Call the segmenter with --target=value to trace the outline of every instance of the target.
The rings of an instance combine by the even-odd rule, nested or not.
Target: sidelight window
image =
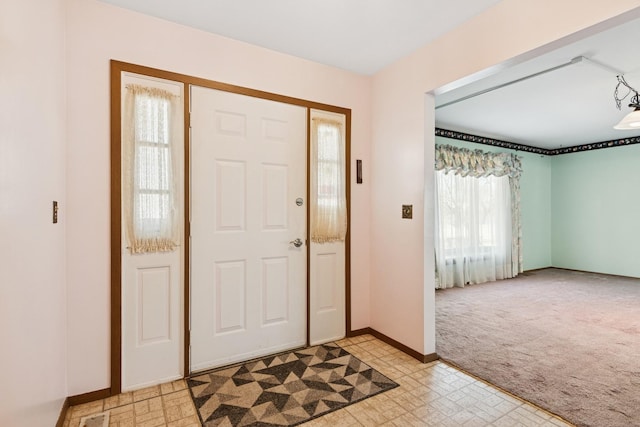
[[[173,130],[176,124],[173,118],[175,111],[175,96],[167,91],[129,84],[126,88],[123,141],[124,159],[123,172],[123,192],[125,211],[125,227],[128,246],[132,253],[160,252],[173,250],[178,242],[178,227],[177,223],[174,178],[173,150],[175,137]]]
[[[343,134],[343,124],[338,121],[316,117],[312,119],[311,170],[311,241],[318,243],[344,241],[347,229],[346,194],[345,185],[345,150]]]

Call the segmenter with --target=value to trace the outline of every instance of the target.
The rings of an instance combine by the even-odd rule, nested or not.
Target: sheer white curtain
[[[469,150],[446,146],[436,146],[435,199],[435,234],[436,288],[446,288],[514,277],[522,270],[519,198],[519,177],[521,173],[520,159],[514,155],[503,153],[488,153],[477,150]]]
[[[437,171],[436,176],[436,223],[435,227],[437,268],[440,288],[444,288],[484,282],[511,277],[511,241],[512,237],[511,216],[511,200],[509,180],[507,176],[500,177],[490,176],[477,178],[469,176],[464,177],[453,172]]]
[[[177,190],[175,183],[176,167],[173,160],[175,156],[173,152],[177,146],[174,142],[179,136],[176,131],[179,127],[176,122],[178,110],[177,97],[164,90],[136,85],[128,85],[126,89],[123,119],[123,203],[126,241],[131,253],[144,253],[170,251],[175,249],[179,242],[179,231],[176,200]]]
[[[324,243],[344,241],[347,229],[347,222],[345,176],[345,148],[343,138],[342,124],[337,121],[315,117],[312,122],[311,155],[311,240],[316,243]]]

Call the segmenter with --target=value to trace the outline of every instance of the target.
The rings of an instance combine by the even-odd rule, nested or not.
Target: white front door
[[[191,371],[201,370],[305,345],[306,341],[306,154],[306,108],[200,87],[191,87],[191,94],[191,349]],[[296,247],[292,242],[299,238],[303,245]],[[295,200],[299,198],[305,203],[299,207]]]

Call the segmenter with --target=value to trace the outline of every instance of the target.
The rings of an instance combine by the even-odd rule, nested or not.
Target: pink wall
[[[94,0],[68,0],[67,56],[67,78],[68,126],[67,171],[68,347],[69,395],[109,387],[109,87],[108,62],[111,58],[354,109],[352,159],[364,159],[364,185],[353,185],[352,216],[353,249],[352,258],[354,328],[370,326],[419,351],[429,353],[435,351],[432,230],[433,98],[424,94],[443,85],[530,52],[552,42],[640,5],[640,0],[590,3],[587,9],[578,0],[506,0],[438,40],[377,74],[371,79],[102,4]],[[414,204],[414,220],[400,218],[400,205]]]
[[[435,350],[432,229],[433,97],[424,93],[499,64],[519,61],[568,41],[554,41],[581,31],[610,18],[621,20],[640,13],[640,9],[620,15],[640,5],[640,0],[590,3],[587,9],[578,0],[506,0],[438,40],[377,74],[373,79],[367,78],[108,6],[94,0],[0,1],[0,56],[2,63],[0,122],[0,241],[5,243],[0,250],[0,338],[5,350],[0,353],[0,383],[4,391],[0,400],[0,425],[25,426],[54,424],[65,396],[109,387],[109,91],[108,60],[112,58],[354,109],[352,159],[364,159],[365,185],[353,185],[352,203],[354,328],[373,327],[419,351],[429,353]],[[60,201],[60,224],[50,224],[51,200]],[[414,220],[400,219],[400,204],[414,204]],[[615,20],[598,25],[603,28],[613,24]],[[65,30],[68,48],[65,60]]]
[[[68,161],[68,222],[67,235],[69,330],[68,363],[70,396],[110,386],[109,333],[109,276],[109,60],[114,59],[343,107],[352,108],[352,159],[364,160],[364,185],[352,185],[352,268],[353,328],[362,328],[369,325],[369,245],[370,212],[369,205],[370,179],[370,78],[296,58],[104,4],[93,0],[68,0],[67,61],[69,132],[67,155]]]
[[[0,341],[0,426],[55,426],[66,393],[66,362],[65,233],[66,206],[65,197],[65,166],[64,0],[35,1],[3,0],[0,4],[0,154]],[[60,223],[52,224],[52,200],[60,202]]]
[[[491,69],[497,71],[499,67],[531,57],[566,43],[579,31],[594,32],[597,28],[590,27],[640,6],[639,0],[622,0],[614,2],[590,2],[587,8],[584,2],[577,0],[505,0],[435,41],[376,74],[373,80],[372,131],[372,222],[371,327],[423,353],[435,352],[433,240],[433,172],[434,120],[433,97],[425,94],[457,80]],[[414,220],[402,220],[400,214],[401,204],[414,203]],[[600,29],[613,25],[614,21],[599,25]]]

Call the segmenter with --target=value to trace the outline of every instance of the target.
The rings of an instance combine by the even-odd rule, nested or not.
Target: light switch
[[[402,205],[402,218],[405,219],[412,219],[412,205]]]

